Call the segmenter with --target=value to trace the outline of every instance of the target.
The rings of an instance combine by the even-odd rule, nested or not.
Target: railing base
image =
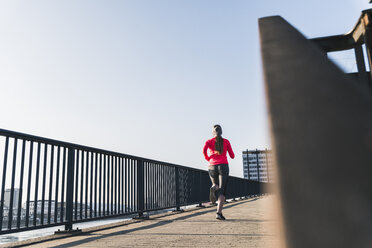
[[[59,230],[54,232],[55,235],[64,234],[72,234],[81,233],[82,231],[81,229],[77,228],[78,229],[63,230],[57,229]]]
[[[147,215],[137,215],[139,216],[134,216],[133,219],[138,220],[147,220],[151,218]]]
[[[203,208],[207,207],[201,204],[203,203],[198,203],[200,204],[195,207]]]
[[[177,209],[172,211],[172,212],[177,213],[181,213],[185,211],[182,209]]]

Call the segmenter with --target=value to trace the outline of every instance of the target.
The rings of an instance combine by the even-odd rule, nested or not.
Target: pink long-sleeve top
[[[205,144],[203,149],[203,153],[205,158],[209,163],[211,165],[224,164],[228,164],[227,156],[227,152],[228,152],[230,157],[233,159],[235,156],[230,143],[227,139],[223,139],[223,150],[221,154],[220,154],[215,150],[215,146],[216,138],[212,138],[212,139],[207,140]],[[210,155],[207,155],[209,151]]]

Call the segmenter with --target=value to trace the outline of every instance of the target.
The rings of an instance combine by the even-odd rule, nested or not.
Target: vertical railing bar
[[[10,200],[8,214],[8,229],[10,230],[12,225],[13,217],[13,209],[14,191],[15,177],[16,171],[16,167],[17,149],[18,140],[16,137],[14,140],[13,159],[12,174],[11,179],[11,183]]]
[[[105,210],[105,215],[109,215],[110,207],[110,155],[107,155],[106,158],[106,170],[107,168],[106,175],[106,187],[105,185],[106,193],[105,191],[106,198],[105,202],[106,202]]]
[[[165,178],[167,178],[168,180],[165,180],[166,186],[165,185],[166,193],[166,202],[167,206],[171,205],[170,201],[171,191],[169,189],[169,170],[169,166],[166,166],[165,169]]]
[[[116,160],[116,187],[115,185],[116,189],[116,214],[119,214],[120,212],[120,157],[117,157]]]
[[[120,182],[120,157],[117,157],[116,160],[116,169],[115,169],[117,174],[116,175],[116,207],[116,211],[115,209],[116,214],[120,214]]]
[[[161,194],[162,192],[161,190],[162,184],[161,171],[161,167],[162,167],[160,163],[158,163],[158,204],[160,208],[162,204]]]
[[[166,206],[167,206],[171,205],[169,203],[169,197],[171,192],[168,189],[168,185],[169,181],[168,172],[169,167],[168,166],[164,166],[164,184],[165,184],[164,188],[165,196],[166,196],[165,198],[165,202]]]
[[[110,204],[111,213],[110,213],[112,216],[113,212],[113,207],[114,201],[113,197],[114,191],[114,164],[113,166],[114,162],[114,156],[110,156],[111,174],[111,188],[110,186],[111,193],[111,197],[110,201],[111,205]]]
[[[56,180],[55,197],[55,201],[54,218],[54,223],[56,223],[58,219],[58,200],[59,186],[60,168],[60,146],[57,146],[57,161],[56,176]],[[64,207],[61,205],[60,209],[62,209]]]
[[[3,217],[4,203],[5,189],[6,171],[7,167],[8,151],[9,142],[9,138],[8,136],[6,137],[5,146],[4,156],[3,171],[2,181],[1,196],[0,214],[0,231],[2,230],[3,224]]]
[[[49,193],[48,211],[48,219],[47,223],[50,224],[51,214],[51,201],[52,195],[53,173],[53,169],[54,151],[54,145],[51,145],[51,154],[50,171],[50,176]]]
[[[121,209],[121,213],[124,213],[125,212],[124,199],[125,195],[124,190],[124,159],[125,158],[121,157],[121,207],[122,205]]]
[[[145,199],[144,205],[144,209],[147,210],[148,208],[148,172],[147,174],[148,166],[148,162],[144,162],[144,180],[145,196],[144,201]]]
[[[115,189],[116,187],[116,202],[115,206],[116,206],[115,212],[116,214],[120,214],[120,157],[116,157],[116,169],[115,176],[116,184]]]
[[[162,166],[159,162],[158,167],[158,180],[159,186],[158,190],[159,200],[159,207],[162,207],[163,202],[162,201],[162,196],[161,198],[162,194]]]
[[[168,171],[169,167],[167,165],[163,165],[164,175],[163,173],[164,183],[164,193],[165,197],[164,198],[164,202],[165,206],[169,206],[170,205],[169,202],[169,197],[171,193],[168,189],[169,178]]]
[[[78,208],[77,210],[78,204],[78,198],[79,180],[79,160],[80,150],[76,149],[76,158],[75,179],[75,201],[73,202],[73,206],[74,210],[75,220],[79,219],[78,218]]]
[[[133,186],[132,183],[133,185],[132,174],[132,159],[129,159],[129,168],[128,166],[129,174],[129,190],[128,194],[129,206],[129,212],[133,212],[132,201],[132,190]]]
[[[168,184],[169,177],[168,176],[168,166],[163,165],[163,172],[164,184],[163,189],[164,201],[165,206],[169,206],[169,202],[168,200],[170,193],[168,190],[167,186]],[[164,180],[167,179],[168,179],[168,180]]]
[[[154,200],[153,195],[153,186],[154,188],[153,181],[153,164],[154,163],[150,162],[148,164],[148,176],[149,180],[148,178],[149,184],[148,182],[149,187],[148,192],[150,199],[149,204],[149,208],[152,209],[153,209],[154,206],[153,205]]]
[[[122,198],[123,204],[123,212],[126,213],[127,211],[127,192],[128,186],[127,175],[127,158],[123,157],[123,166],[122,170],[123,180],[122,188],[123,194],[123,200]]]
[[[174,206],[175,204],[176,206],[175,199],[175,190],[172,189],[173,185],[173,180],[169,180],[168,183],[168,187],[169,193],[170,191],[169,198],[170,204]],[[169,167],[168,170],[168,176],[169,178],[173,178],[173,167]]]
[[[94,167],[93,158],[93,152],[91,152],[91,160],[90,158],[91,166],[90,183],[90,218],[92,218],[93,217],[93,192],[93,172],[96,172],[94,173],[95,177],[94,183],[96,186],[97,182],[97,174],[96,176],[97,171],[97,167]],[[96,208],[94,208],[95,209],[94,211],[96,211]],[[95,193],[96,195],[96,192]]]
[[[131,195],[132,209],[134,211],[138,210],[137,209],[135,205],[136,201],[135,200],[135,192],[136,188],[135,187],[136,183],[135,178],[135,162],[132,158],[131,168],[132,172],[131,174],[132,180],[132,185],[131,183],[132,187]]]
[[[115,181],[114,185],[115,189],[115,206],[114,213],[117,214],[118,214],[117,207],[118,207],[117,203],[118,205],[118,193],[117,182],[117,178],[118,162],[118,158],[116,155],[115,160],[115,177],[114,175]]]
[[[174,180],[170,181],[170,185],[169,187],[171,192],[174,192],[171,195],[171,199],[170,199],[173,205],[177,205],[176,200],[176,193],[175,182],[176,184],[175,177],[175,173],[173,173],[173,170],[175,170],[175,167],[170,167],[169,176]]]
[[[121,206],[122,198],[122,190],[121,192],[122,186],[121,188],[122,183],[122,179],[121,175],[122,175],[121,171],[122,161],[122,157],[118,157],[118,212],[119,214],[122,213],[122,204]]]
[[[110,189],[110,181],[111,177],[110,176],[111,170],[110,166],[111,160],[111,156],[109,155],[107,155],[107,162],[106,166],[107,170],[106,179],[106,215],[110,215],[110,196],[111,198]]]
[[[169,166],[165,166],[164,171],[165,175],[164,176],[167,180],[165,180],[165,196],[166,194],[165,202],[167,206],[170,206],[171,205],[170,201],[170,197],[172,192],[170,190],[169,192],[169,179],[170,181],[169,172]]]
[[[169,198],[170,204],[174,206],[175,204],[176,206],[175,199],[175,190],[173,190],[173,183],[172,181],[174,180],[169,180],[168,183],[168,187],[169,193],[170,191]],[[168,176],[169,178],[173,178],[173,167],[169,167],[168,170]]]
[[[89,170],[89,156],[89,151],[86,151],[86,169],[85,189],[85,218],[83,219],[87,219],[88,217],[88,193],[89,177],[89,171],[92,173],[92,170]],[[91,181],[90,184],[92,183]]]
[[[123,180],[122,185],[122,192],[123,196],[122,200],[123,208],[123,213],[127,212],[126,211],[126,171],[125,173],[126,167],[126,159],[127,158],[123,157],[122,166],[122,176]]]
[[[126,159],[127,158],[123,157],[122,166],[122,175],[123,179],[122,186],[122,192],[123,196],[122,200],[123,204],[123,211],[125,214],[126,210],[126,191],[127,187],[126,180]]]
[[[29,206],[30,198],[31,184],[32,176],[32,172],[33,148],[33,141],[30,141],[30,146],[29,163],[28,179],[27,190],[26,208],[26,221],[25,226],[28,227],[29,225]]]
[[[60,222],[63,222],[64,220],[64,219],[65,199],[65,189],[66,173],[66,147],[63,147],[63,151],[62,172],[62,184],[61,191],[62,189],[61,196],[61,207]]]
[[[111,178],[111,215],[115,214],[114,213],[115,205],[115,173],[115,156],[111,156],[111,171],[112,169]]]
[[[45,202],[45,197],[46,181],[46,177],[47,161],[47,157],[48,145],[46,142],[44,145],[44,163],[42,180],[42,196],[41,213],[41,218],[40,216],[41,221],[40,222],[42,226],[44,224],[44,220]]]
[[[104,154],[99,154],[100,167],[99,168],[99,182],[100,180],[99,187],[99,197],[98,201],[99,215],[100,217],[102,213],[101,211],[102,203],[102,192],[103,194],[102,190],[103,186],[102,181],[102,173],[103,169],[102,162],[102,155]]]
[[[157,193],[157,165],[156,163],[153,163],[153,184],[154,184],[153,188],[154,192],[153,191],[154,195],[154,208],[158,208]]]
[[[163,207],[166,207],[167,205],[167,200],[166,183],[166,179],[165,181],[166,175],[166,166],[162,164],[161,167],[162,165],[162,171],[161,175],[162,179],[162,203]]]
[[[110,185],[111,191],[110,190],[111,194],[111,200],[110,211],[110,215],[112,215],[114,211],[114,189],[115,191],[114,182],[114,163],[115,157],[113,156],[111,156],[111,187]]]
[[[151,162],[151,173],[150,171],[151,177],[151,207],[152,209],[155,208],[155,177],[154,170],[155,172],[154,164],[155,163]]]
[[[134,205],[136,206],[136,210],[138,213],[140,218],[141,216],[142,218],[142,214],[140,210],[140,191],[141,191],[140,187],[141,187],[139,178],[138,169],[139,164],[139,160],[135,160],[134,163],[134,172],[135,170],[134,177],[135,182],[134,187]]]
[[[146,175],[147,181],[147,209],[151,209],[152,208],[151,205],[152,198],[151,195],[151,163],[149,162],[147,162],[147,177]]]
[[[94,217],[98,217],[97,216],[98,213],[100,214],[98,215],[101,216],[101,205],[99,202],[98,205],[97,207],[97,195],[99,195],[98,201],[101,202],[101,182],[102,184],[101,177],[102,168],[101,163],[101,155],[97,153],[96,154],[96,158],[95,165],[96,163],[95,170],[95,174],[94,193]],[[99,165],[99,185],[97,179],[98,163]],[[97,192],[97,183],[99,186],[99,192]],[[98,209],[99,207],[99,213]]]
[[[37,159],[37,165],[35,177],[35,189],[34,206],[34,214],[33,225],[36,226],[37,215],[38,199],[38,186],[39,182],[40,164],[40,155],[41,143],[39,142],[38,141]]]
[[[140,202],[138,198],[139,198],[139,194],[136,194],[136,191],[139,192],[141,191],[140,187],[135,187],[138,185],[142,186],[141,185],[138,174],[138,160],[134,160],[134,165],[133,163],[134,169],[134,179],[133,177],[135,184],[132,186],[134,186],[133,197],[133,204],[137,207],[136,210],[138,213],[140,210],[140,206],[137,204],[135,203]]]
[[[128,163],[127,158],[125,158],[124,161],[124,168],[125,172],[124,179],[124,185],[125,189],[124,187],[125,192],[124,205],[125,212],[128,212],[128,178],[127,180],[128,174],[128,165],[127,167]]]
[[[150,173],[151,169],[150,171],[151,166],[150,162],[147,162],[146,176],[147,184],[147,209],[151,209],[151,178]]]
[[[152,171],[153,175],[153,208],[157,208],[157,204],[155,203],[157,203],[156,194],[156,185],[157,187],[156,182],[157,178],[156,177],[156,164],[154,163],[152,163],[153,169],[153,173]]]
[[[17,211],[18,209],[17,218],[17,229],[21,228],[20,227],[21,214],[23,191],[23,187],[24,179],[23,181],[24,173],[25,154],[25,150],[26,140],[23,139],[22,142],[22,149],[20,174],[19,191],[18,204]]]
[[[159,186],[158,190],[158,194],[159,200],[158,198],[159,206],[160,208],[162,205],[162,179],[161,175],[162,171],[162,166],[159,162],[158,164],[158,188]]]
[[[175,172],[175,168],[177,167],[170,167],[169,176],[169,177],[174,180],[171,180],[170,183],[170,188],[171,192],[173,192],[171,196],[171,201],[173,205],[177,205],[176,198],[176,188],[175,186],[176,182],[175,178],[176,179],[175,173],[173,173],[173,169]]]
[[[82,219],[83,207],[83,196],[84,180],[84,163],[85,151],[83,150],[80,152],[82,153],[81,156],[81,178],[80,182],[81,180],[80,187],[80,219]]]
[[[157,193],[158,187],[158,164],[156,163],[153,164],[154,168],[154,208],[158,208],[159,207],[158,198],[157,199],[158,195],[158,191]]]
[[[131,159],[128,158],[127,163],[127,195],[128,193],[127,198],[128,213],[129,212],[131,212],[131,201],[130,196],[131,196],[130,192],[131,188],[131,174],[130,176],[131,172],[130,167],[131,163]]]
[[[163,185],[164,187],[163,182],[164,184],[163,177],[163,165],[161,164],[159,164],[159,180],[160,178],[159,182],[160,186],[159,184],[159,194],[161,195],[160,200],[160,207],[163,207],[164,206],[164,202],[163,195],[164,197]]]
[[[158,193],[159,187],[159,176],[158,174],[159,170],[158,163],[155,163],[154,166],[154,172],[155,176],[154,178],[155,188],[154,186],[155,192],[154,191],[155,197],[155,203],[156,203],[154,207],[157,208],[161,207],[159,205]]]
[[[107,155],[103,154],[104,155],[103,162],[104,162],[103,169],[103,200],[102,204],[103,202],[103,207],[102,212],[103,210],[103,216],[107,215],[106,214],[105,210],[106,208],[105,209],[106,201],[105,197],[106,195],[106,156]]]

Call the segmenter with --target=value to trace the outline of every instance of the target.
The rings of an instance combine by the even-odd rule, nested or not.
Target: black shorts
[[[216,165],[213,165],[208,168],[209,175],[213,183],[213,184],[217,184],[219,187],[218,194],[221,194],[225,196],[226,189],[228,180],[229,172],[229,168],[228,164],[220,164]]]

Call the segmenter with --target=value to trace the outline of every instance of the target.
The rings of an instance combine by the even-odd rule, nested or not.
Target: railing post
[[[175,170],[175,180],[176,196],[176,211],[180,211],[180,197],[179,180],[179,169],[176,165]]]
[[[200,188],[198,195],[199,200],[199,204],[198,207],[206,207],[202,205],[202,191],[203,193],[202,186],[202,171],[199,171],[199,190]]]
[[[136,188],[137,204],[138,216],[139,218],[143,218],[144,204],[144,161],[142,160],[137,160],[137,183]]]
[[[67,193],[66,200],[66,216],[67,224],[65,224],[65,231],[72,231],[73,211],[73,199],[74,179],[74,170],[75,150],[72,148],[68,148],[68,152],[67,173],[67,190],[66,195]]]

